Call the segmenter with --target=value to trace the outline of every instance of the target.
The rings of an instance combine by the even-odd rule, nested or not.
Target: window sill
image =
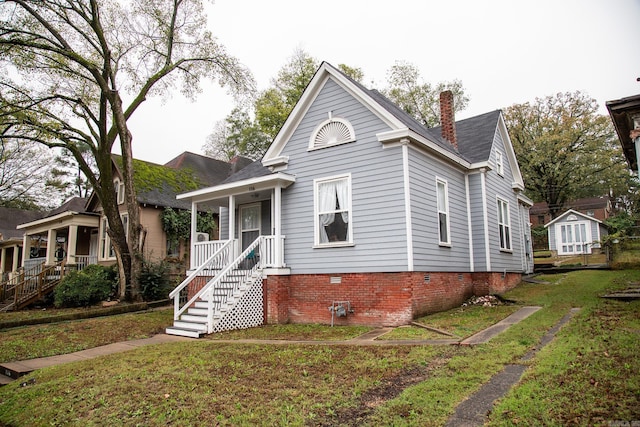
[[[354,243],[348,242],[342,242],[338,243],[327,244],[315,245],[311,247],[314,249],[324,249],[331,248],[350,247],[354,247],[355,245]]]
[[[439,246],[442,247],[447,248],[451,248],[452,246],[452,244],[451,243],[447,243],[439,242]]]
[[[501,248],[500,251],[500,252],[504,253],[513,254],[513,250],[511,249],[505,249]]]

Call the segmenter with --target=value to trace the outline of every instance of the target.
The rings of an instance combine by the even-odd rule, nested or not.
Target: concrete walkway
[[[381,346],[392,345],[450,345],[454,344],[469,345],[475,345],[485,343],[514,324],[522,320],[541,308],[539,307],[523,307],[502,321],[477,334],[462,341],[455,339],[417,340],[377,340],[383,335],[389,332],[394,328],[381,328],[370,331],[353,339],[341,341],[265,340],[248,339],[244,340],[214,340],[218,343],[291,345],[292,344],[319,345],[377,345]],[[193,340],[195,339],[165,334],[159,334],[149,338],[115,343],[67,354],[33,359],[23,361],[0,363],[0,385],[5,384],[35,370],[51,366],[74,362],[131,350],[147,345]]]

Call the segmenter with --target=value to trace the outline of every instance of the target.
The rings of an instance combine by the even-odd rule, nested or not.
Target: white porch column
[[[229,222],[228,226],[229,234],[228,239],[232,241],[233,255],[233,260],[237,256],[235,244],[235,196],[231,195],[229,198]]]
[[[189,268],[193,269],[197,268],[195,259],[196,253],[195,248],[195,244],[197,241],[197,206],[198,206],[196,202],[192,202],[191,207],[191,231],[190,254],[190,264]]]
[[[0,277],[5,271],[5,267],[7,252],[7,248],[5,247],[3,247],[0,252]],[[17,256],[14,256],[14,260],[16,257]]]
[[[69,227],[67,243],[67,258],[66,262],[69,264],[76,264],[77,237],[78,233],[78,225],[70,225]]]
[[[31,238],[30,238],[28,234],[25,233],[23,237],[23,253],[21,265],[23,268],[25,264],[25,260],[30,259]]]
[[[19,245],[14,245],[13,247],[14,255],[13,257],[12,272],[16,272],[18,270],[19,258],[20,249]],[[23,250],[22,258],[24,258],[24,252]]]
[[[47,243],[46,260],[46,265],[53,265],[56,263],[55,254],[57,242],[56,243],[57,231],[49,228],[48,233]]]
[[[274,189],[274,215],[273,220],[274,224],[275,244],[275,259],[276,267],[278,268],[282,267],[283,263],[282,255],[281,226],[281,189],[280,185],[276,185]]]

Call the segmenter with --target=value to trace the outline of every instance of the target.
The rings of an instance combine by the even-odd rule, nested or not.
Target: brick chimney
[[[452,144],[457,151],[458,148],[456,136],[454,108],[453,93],[448,90],[440,93],[440,109],[441,133],[443,138],[444,138]]]

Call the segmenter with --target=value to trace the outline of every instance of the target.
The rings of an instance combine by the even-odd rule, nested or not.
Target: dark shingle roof
[[[86,206],[88,199],[79,197],[73,197],[59,207],[49,212],[45,217],[50,217],[67,211],[71,211],[75,212],[82,213],[86,212]]]
[[[201,183],[205,186],[210,186],[219,183],[227,178],[230,174],[232,170],[232,166],[230,163],[198,154],[189,152],[185,152],[163,165],[173,169],[190,169],[198,178]]]
[[[23,236],[24,232],[21,230],[17,230],[16,227],[21,224],[31,222],[43,218],[46,214],[45,212],[24,210],[14,208],[0,207],[0,233],[2,236],[2,240],[7,240],[11,238],[18,238]]]
[[[245,167],[222,182],[224,184],[241,181],[247,179],[270,175],[272,172],[267,168],[263,166],[260,160],[258,160]]]
[[[468,160],[473,163],[488,160],[495,137],[498,121],[501,113],[500,109],[491,112],[469,118],[464,120],[456,121],[456,136],[459,152]],[[440,132],[440,127],[433,128],[434,131]]]

